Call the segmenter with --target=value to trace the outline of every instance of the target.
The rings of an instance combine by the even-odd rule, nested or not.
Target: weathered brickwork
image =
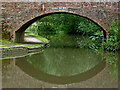
[[[21,41],[23,40],[24,36],[24,32],[27,27],[42,16],[50,13],[61,12],[76,14],[90,19],[99,25],[104,29],[107,34],[109,33],[109,28],[111,24],[114,20],[118,19],[118,11],[120,11],[118,6],[118,2],[2,2],[2,8],[1,6],[2,14],[2,18],[1,16],[2,24],[2,30],[4,30],[5,29],[10,31],[13,36],[13,38],[20,42]],[[18,36],[20,40],[17,40]]]

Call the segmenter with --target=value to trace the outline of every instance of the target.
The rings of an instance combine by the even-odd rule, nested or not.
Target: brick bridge
[[[87,18],[90,20],[91,20],[97,24],[101,27],[103,28],[104,33],[103,33],[105,37],[108,36],[109,32],[109,30],[110,26],[113,21],[118,19],[118,13],[119,9],[118,4],[120,3],[116,2],[47,2],[43,0],[43,3],[42,1],[38,2],[2,2],[2,8],[1,6],[2,14],[2,31],[6,30],[10,31],[11,35],[13,35],[13,38],[15,42],[22,42],[24,39],[24,32],[26,29],[28,27],[34,22],[39,19],[47,15],[58,13],[67,13],[72,14],[79,15],[83,17]]]

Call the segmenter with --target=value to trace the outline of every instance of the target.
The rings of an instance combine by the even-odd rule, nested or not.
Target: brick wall
[[[1,8],[2,12],[1,16],[2,26],[2,31],[4,31],[4,29],[10,31],[13,36],[14,39],[15,37],[15,31],[20,33],[21,31],[21,35],[19,35],[19,37],[22,36],[21,39],[24,36],[23,33],[28,26],[35,21],[41,17],[39,16],[41,16],[46,14],[58,12],[64,12],[71,13],[86,17],[95,22],[103,28],[106,32],[107,33],[109,33],[109,28],[111,24],[114,20],[118,19],[118,11],[120,11],[118,7],[118,2],[2,2],[2,6]],[[35,18],[38,17],[39,17],[39,18]]]

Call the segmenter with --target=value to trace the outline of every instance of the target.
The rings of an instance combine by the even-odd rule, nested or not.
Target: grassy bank
[[[45,38],[34,34],[29,32],[25,32],[25,35],[27,35],[35,38],[43,42],[44,43],[49,43],[49,40]],[[25,41],[27,41],[26,38]]]
[[[2,42],[0,46],[1,47],[7,47],[11,46],[22,45],[20,44],[12,42],[14,41],[5,40],[1,40],[0,38],[0,42]]]
[[[27,44],[17,43],[12,42],[14,41],[5,40],[1,40],[0,38],[0,42],[2,42],[0,46],[1,47],[7,47],[14,46],[18,46],[31,47],[42,47],[44,45],[42,44]],[[49,39],[48,41],[47,39],[40,36],[35,35],[31,33],[27,33],[25,34],[33,37],[36,38],[44,43],[49,43]],[[27,40],[24,41],[27,42]]]

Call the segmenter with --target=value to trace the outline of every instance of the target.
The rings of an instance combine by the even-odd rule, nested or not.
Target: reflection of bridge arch
[[[95,19],[85,15],[80,15],[79,13],[69,12],[62,12],[58,11],[60,12],[52,12],[44,14],[41,15],[33,18],[24,23],[24,24],[15,31],[15,38],[14,36],[15,42],[23,42],[24,40],[24,32],[31,24],[40,19],[46,16],[54,14],[59,14],[63,13],[66,14],[70,14],[80,16],[90,20],[96,24],[100,27],[102,28],[104,37],[106,38],[106,33],[108,33],[108,30],[105,29],[104,26],[103,26],[98,22],[95,20],[93,20]]]
[[[93,77],[94,76],[100,72],[105,68],[105,64],[106,65],[104,60],[103,60],[98,64],[94,67],[86,72],[72,76],[66,76],[68,77],[60,76],[62,77],[47,74],[36,69],[28,62],[26,60],[22,60],[22,63],[21,61],[21,57],[20,59],[19,57],[16,61],[16,65],[21,68],[24,72],[33,77],[39,80],[45,81],[46,82],[58,84],[63,84],[74,83],[86,80]],[[23,59],[24,59],[26,58],[22,58]]]

